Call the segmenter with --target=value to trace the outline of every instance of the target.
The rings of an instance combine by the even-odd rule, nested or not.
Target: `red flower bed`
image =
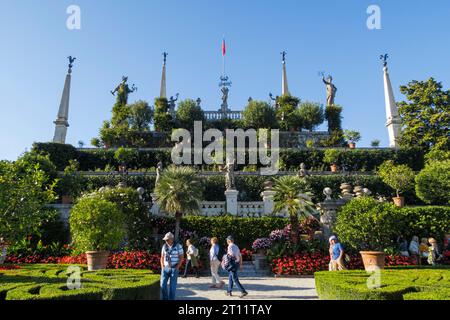
[[[329,264],[330,260],[329,256],[319,252],[314,253],[303,253],[281,258],[274,259],[271,264],[273,273],[277,275],[312,275],[316,272],[321,271],[325,271],[329,269]],[[386,267],[401,266],[411,266],[416,265],[414,259],[410,257],[394,256],[386,256]],[[349,256],[350,259],[345,263],[347,268],[351,270],[364,269],[363,263],[360,256]]]
[[[13,270],[20,269],[20,267],[16,265],[0,265],[0,271],[3,270]]]

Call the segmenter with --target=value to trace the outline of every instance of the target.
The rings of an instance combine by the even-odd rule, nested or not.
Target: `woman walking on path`
[[[187,256],[187,262],[186,264],[184,273],[183,278],[187,278],[187,274],[191,266],[194,271],[196,278],[199,278],[198,267],[198,259],[197,261],[198,253],[198,249],[192,244],[190,240],[187,240],[186,243],[187,247],[188,247],[186,252]]]
[[[338,239],[336,236],[332,236],[329,240],[330,244],[330,251],[331,255],[330,259],[331,267],[331,271],[337,271],[346,270],[346,268],[344,264],[344,249],[341,243],[339,243]]]
[[[230,235],[227,239],[228,248],[226,257],[224,257],[226,267],[225,268],[229,273],[229,282],[227,291],[226,296],[232,296],[233,285],[234,283],[241,292],[240,299],[248,295],[247,291],[244,288],[240,282],[238,276],[238,270],[242,270],[243,267],[242,262],[242,256],[239,248],[234,242],[234,238]]]
[[[219,245],[218,244],[218,240],[216,237],[212,237],[214,238],[211,238],[211,248],[209,254],[212,279],[212,284],[209,288],[217,288],[222,289],[225,284],[225,282],[221,280],[220,275],[219,277],[218,271],[221,263],[220,259],[223,257],[219,257],[220,249]]]

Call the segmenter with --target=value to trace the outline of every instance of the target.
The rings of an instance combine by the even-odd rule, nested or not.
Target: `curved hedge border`
[[[81,289],[69,290],[67,286],[67,281],[70,274],[67,273],[67,266],[61,265],[49,265],[27,265],[15,270],[0,270],[0,300],[155,300],[159,299],[159,276],[148,271],[140,270],[104,270],[93,272],[86,271],[85,266],[80,266],[81,272]]]
[[[315,273],[316,290],[321,300],[450,300],[450,269],[389,269],[381,271],[381,287],[376,289],[369,289],[367,285],[367,281],[370,275],[364,271],[319,272]]]

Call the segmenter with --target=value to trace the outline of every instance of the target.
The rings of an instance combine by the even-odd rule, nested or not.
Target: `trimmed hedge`
[[[315,273],[316,290],[321,300],[450,300],[450,269],[407,269],[405,270],[387,269],[381,271],[380,284],[380,288],[370,289],[367,284],[371,275],[363,271],[319,272]]]
[[[93,272],[86,271],[86,266],[80,266],[81,272],[81,289],[69,290],[67,286],[67,281],[70,274],[67,273],[67,266],[46,264],[47,265],[27,265],[15,270],[0,270],[0,300],[155,300],[159,299],[159,293],[160,289],[159,280],[159,276],[143,270],[104,270]]]
[[[392,160],[397,164],[406,164],[414,170],[419,171],[424,168],[424,152],[419,149],[345,149],[338,149],[339,155],[339,160],[337,164],[341,167],[345,166],[348,171],[373,171],[380,165],[387,160]],[[32,150],[46,152],[50,154],[50,159],[57,165],[58,170],[62,170],[67,166],[70,159],[76,159],[80,164],[80,170],[85,171],[92,171],[96,169],[104,169],[107,165],[116,167],[120,164],[114,157],[115,149],[102,149],[78,150],[73,147],[74,146],[50,143],[35,143]],[[328,166],[323,161],[325,149],[281,149],[280,154],[281,162],[283,166],[282,170],[298,170],[300,163],[305,163],[307,167],[317,171],[328,170]],[[165,166],[171,164],[171,148],[160,150],[140,150],[134,158],[127,165],[131,168],[147,168],[156,167],[158,162],[162,161]]]

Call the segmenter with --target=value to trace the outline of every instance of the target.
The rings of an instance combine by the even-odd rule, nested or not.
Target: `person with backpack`
[[[198,260],[199,250],[193,245],[190,239],[189,238],[186,242],[187,249],[186,253],[187,257],[187,262],[186,264],[184,273],[183,278],[187,278],[187,274],[191,266],[194,271],[196,278],[199,278],[198,265],[199,267]]]
[[[170,232],[165,235],[163,239],[165,243],[162,248],[160,261],[161,267],[161,294],[162,300],[175,300],[176,294],[177,285],[178,277],[180,270],[182,264],[184,260],[184,252],[182,246],[174,241],[174,235]],[[168,290],[168,284],[170,280],[170,286]]]
[[[213,237],[212,239],[211,237],[211,246],[209,254],[210,265],[212,280],[212,284],[209,288],[216,288],[220,289],[224,287],[225,283],[226,282],[222,281],[219,275],[218,271],[222,261],[224,254],[219,246],[217,237]]]
[[[238,270],[242,270],[243,266],[242,265],[242,256],[239,248],[234,242],[234,238],[231,236],[227,236],[227,242],[228,246],[227,255],[223,257],[222,264],[224,268],[229,274],[229,281],[228,288],[226,294],[228,296],[232,296],[233,284],[236,284],[237,288],[241,293],[240,298],[243,298],[249,294],[244,288],[240,282],[238,276]]]

